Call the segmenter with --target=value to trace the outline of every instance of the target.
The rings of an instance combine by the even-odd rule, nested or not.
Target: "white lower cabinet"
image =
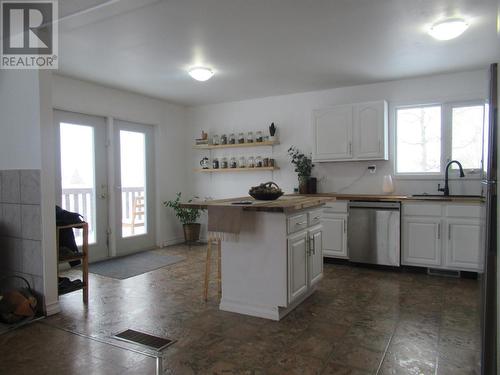
[[[308,287],[308,264],[307,260],[308,256],[308,244],[307,231],[303,231],[289,237],[288,242],[288,295],[289,303],[292,302],[306,292]]]
[[[480,244],[481,226],[479,221],[471,223],[470,219],[446,219],[447,241],[445,264],[448,268],[467,269],[482,269],[482,251],[470,251],[473,249],[477,249],[478,244]]]
[[[402,248],[402,264],[407,265],[455,270],[472,271],[481,271],[483,267],[480,237],[481,230],[480,211],[480,203],[443,203],[403,203]]]
[[[425,217],[405,217],[403,220],[403,251],[402,258],[403,264],[409,265],[430,266],[437,266],[441,264],[441,233],[441,218]]]
[[[347,214],[339,214],[323,213],[322,222],[324,237],[324,245],[323,252],[325,257],[342,258],[348,258],[347,249]]]
[[[308,234],[309,242],[309,276],[308,278],[310,287],[314,285],[321,280],[323,273],[323,235],[322,226],[317,227],[309,230]]]
[[[322,226],[316,225],[292,234],[288,235],[288,302],[289,304],[300,298],[304,294],[310,291],[323,276],[323,249]]]

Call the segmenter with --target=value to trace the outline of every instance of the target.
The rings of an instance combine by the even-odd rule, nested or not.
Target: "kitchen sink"
[[[416,195],[412,195],[412,197],[419,198],[482,198],[482,196],[480,195],[457,195],[451,194],[447,196],[440,194],[432,195],[434,194],[414,194]]]

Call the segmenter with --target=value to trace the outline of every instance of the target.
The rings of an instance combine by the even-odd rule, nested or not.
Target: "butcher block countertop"
[[[354,194],[319,193],[306,195],[293,194],[285,195],[274,201],[258,201],[249,196],[225,199],[205,201],[196,201],[189,203],[183,203],[180,207],[206,209],[211,206],[226,207],[240,207],[246,211],[286,212],[299,210],[316,207],[320,206],[328,202],[339,200],[340,201],[421,201],[444,202],[471,203],[479,203],[484,201],[484,198],[476,196],[424,196],[388,195]],[[252,202],[243,204],[234,204],[240,202]]]
[[[484,201],[484,198],[479,196],[464,196],[422,195],[418,196],[404,195],[382,195],[360,194],[348,194],[326,193],[317,193],[319,194],[306,195],[304,196],[323,197],[327,197],[335,200],[362,201],[422,201],[445,202],[472,203],[479,203]]]
[[[226,199],[205,201],[194,201],[190,203],[185,203],[181,204],[181,207],[188,208],[193,208],[206,209],[212,206],[223,207],[240,207],[246,211],[286,212],[318,207],[329,201],[336,200],[330,197],[318,195],[285,195],[274,201],[260,201],[256,200],[251,197],[242,197]],[[240,202],[252,202],[245,204],[234,204]]]

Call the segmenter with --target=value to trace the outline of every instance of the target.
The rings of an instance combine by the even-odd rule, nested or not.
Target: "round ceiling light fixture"
[[[206,81],[210,79],[214,74],[214,73],[211,69],[204,67],[194,67],[190,69],[189,68],[188,72],[190,76],[194,79],[198,81]]]
[[[453,18],[451,19],[444,20],[436,23],[429,29],[428,33],[434,38],[438,40],[450,40],[456,38],[466,31],[469,25],[464,19],[458,18]]]

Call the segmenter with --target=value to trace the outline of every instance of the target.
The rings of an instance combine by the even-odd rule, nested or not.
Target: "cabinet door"
[[[307,291],[308,287],[308,239],[307,232],[304,231],[289,237],[288,242],[288,299],[290,303]]]
[[[352,105],[338,106],[329,109],[317,110],[313,112],[313,160],[320,161],[343,160],[352,158]]]
[[[323,274],[323,259],[322,228],[318,227],[309,231],[309,271],[309,285],[312,286],[316,284],[322,278]]]
[[[455,269],[482,270],[482,253],[480,250],[480,238],[481,230],[479,220],[469,219],[446,219],[446,226],[447,235],[446,248],[446,266]]]
[[[441,266],[441,219],[433,217],[405,217],[403,220],[403,258],[402,262],[404,265],[427,266]]]
[[[348,258],[347,249],[347,237],[346,233],[347,229],[347,215],[337,214],[331,214],[325,213],[322,218],[323,234],[323,254],[325,257],[344,258]]]
[[[358,104],[354,106],[354,159],[388,159],[387,134],[388,129],[387,114],[387,102],[383,101],[378,102],[364,103]]]

